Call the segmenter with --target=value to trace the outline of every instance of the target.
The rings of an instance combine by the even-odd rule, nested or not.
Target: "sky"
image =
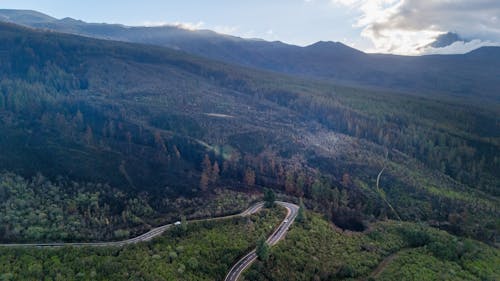
[[[237,0],[104,0],[0,0],[0,8],[9,9],[27,9],[36,10],[58,18],[71,17],[89,22],[108,23],[119,23],[127,25],[177,25],[190,29],[208,29],[227,34],[248,38],[259,38],[271,41],[279,40],[288,43],[304,46],[320,41],[337,41],[366,52],[374,52],[413,55],[440,53],[464,53],[481,46],[490,45],[500,46],[500,0],[253,0],[249,1]],[[443,48],[433,48],[428,46],[440,35],[450,31],[458,33],[464,40]]]

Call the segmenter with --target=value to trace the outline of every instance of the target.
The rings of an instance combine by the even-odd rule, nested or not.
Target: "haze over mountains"
[[[59,20],[35,11],[13,10],[0,10],[0,20],[6,21],[31,27],[46,29],[98,38],[163,46],[184,51],[188,53],[239,65],[290,74],[329,80],[350,84],[379,87],[428,95],[443,94],[475,99],[500,100],[500,84],[496,81],[500,74],[500,47],[484,47],[463,55],[398,56],[394,55],[367,54],[337,42],[318,42],[306,47],[295,46],[279,42],[271,42],[260,40],[244,39],[237,37],[219,34],[208,30],[188,30],[174,26],[144,27],[131,27],[122,25],[89,23],[69,18]],[[445,46],[461,39],[457,34],[449,33],[439,37],[433,46]]]

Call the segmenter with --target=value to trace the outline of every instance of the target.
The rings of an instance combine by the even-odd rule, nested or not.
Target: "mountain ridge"
[[[447,221],[451,212],[463,212],[456,207],[467,208],[467,222],[448,230],[466,233],[484,241],[495,239],[494,218],[498,192],[494,187],[498,180],[494,167],[498,160],[498,122],[494,104],[483,104],[479,110],[468,103],[340,86],[330,81],[303,78],[221,62],[164,47],[98,39],[0,23],[0,73],[2,77],[0,84],[0,170],[13,171],[28,179],[41,175],[60,185],[60,190],[65,190],[66,182],[89,182],[93,191],[106,191],[117,210],[117,218],[126,208],[113,195],[117,189],[129,200],[137,196],[154,211],[142,215],[146,220],[169,210],[169,198],[206,196],[216,187],[251,192],[265,186],[274,188],[292,196],[305,197],[321,212],[344,227],[360,225],[360,219],[390,216],[391,212],[370,187],[382,166],[387,166],[382,187],[401,218]],[[336,199],[341,190],[348,199],[342,208],[329,205],[323,194]],[[107,237],[112,237],[114,228],[108,226]],[[488,219],[488,223],[478,224],[480,220]],[[413,207],[406,208],[409,199]],[[426,208],[431,201],[433,208]],[[11,238],[16,234],[8,231]]]
[[[282,43],[248,39],[227,35],[222,35],[209,30],[188,30],[175,26],[145,27],[132,27],[116,24],[87,23],[72,19],[66,19],[53,21],[49,19],[36,22],[22,20],[23,11],[17,11],[20,15],[16,23],[32,27],[102,39],[154,45],[170,48],[218,61],[297,76],[333,81],[337,83],[393,90],[426,96],[443,95],[468,99],[474,102],[486,100],[500,102],[500,84],[497,80],[500,75],[500,62],[494,58],[500,57],[500,47],[492,48],[463,55],[444,55],[404,56],[385,54],[367,54],[338,42],[319,42],[303,47]]]
[[[98,26],[111,28],[116,27],[128,29],[175,29],[181,31],[185,31],[194,33],[216,35],[240,41],[251,41],[271,43],[275,43],[302,48],[309,48],[324,45],[328,45],[331,47],[340,47],[347,48],[360,53],[365,53],[362,51],[346,45],[338,41],[318,41],[305,46],[299,46],[279,41],[269,41],[258,38],[245,38],[221,33],[208,29],[199,29],[193,30],[183,28],[177,25],[163,24],[165,25],[151,26],[127,25],[116,23],[109,24],[107,23],[96,23],[88,22],[70,17],[67,17],[60,19],[55,18],[43,13],[33,10],[0,9],[0,14],[4,20],[9,15],[14,15],[14,19],[11,19],[11,22],[23,25],[36,24],[44,24],[57,22],[64,23],[64,22],[82,25]],[[451,44],[456,41],[469,41],[463,39],[456,33],[452,32],[448,32],[437,37],[435,42],[430,44],[429,46],[438,47],[444,47]],[[393,55],[395,56],[406,57],[403,55]],[[369,53],[372,54],[380,54],[378,53]],[[484,48],[483,47],[479,47],[478,49]]]

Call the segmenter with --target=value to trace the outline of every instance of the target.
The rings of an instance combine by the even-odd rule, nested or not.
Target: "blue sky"
[[[94,22],[120,23],[131,25],[178,23],[185,23],[199,28],[214,29],[221,32],[247,37],[256,37],[268,40],[278,40],[301,45],[306,45],[321,40],[343,41],[350,44],[358,42],[360,30],[352,27],[354,22],[353,11],[342,6],[330,3],[326,1],[319,3],[301,0],[255,0],[247,1],[225,0],[180,0],[176,1],[162,0],[144,0],[140,1],[120,0],[86,0],[82,1],[54,0],[0,0],[0,7],[5,8],[31,9],[43,12],[58,18],[69,17]]]
[[[476,1],[464,0],[301,0],[209,0],[144,0],[140,1],[118,0],[0,0],[0,8],[23,9],[37,10],[57,18],[70,17],[90,22],[122,23],[128,25],[146,25],[181,24],[188,28],[209,29],[228,34],[250,38],[260,38],[268,40],[277,40],[299,45],[306,45],[319,41],[339,41],[364,51],[409,54],[459,52],[482,45],[497,45],[500,41],[500,0],[480,0]],[[469,39],[451,48],[436,50],[424,48],[439,35],[448,31],[454,31]]]

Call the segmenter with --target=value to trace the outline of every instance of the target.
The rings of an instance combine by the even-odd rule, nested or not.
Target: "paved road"
[[[149,241],[154,238],[159,236],[163,233],[175,224],[168,224],[153,229],[148,232],[136,237],[129,239],[121,241],[109,242],[101,242],[79,243],[37,243],[15,244],[0,244],[0,247],[52,247],[75,246],[89,246],[93,247],[106,246],[114,246],[118,247],[130,244],[133,244],[146,241]],[[190,222],[206,221],[215,220],[227,219],[232,217],[241,216],[249,216],[259,211],[264,205],[264,203],[260,202],[253,205],[249,208],[240,214],[221,217],[206,219],[191,220]]]
[[[279,202],[276,203],[286,208],[288,212],[286,217],[271,236],[267,239],[267,243],[271,246],[277,244],[280,240],[284,238],[289,228],[294,221],[298,213],[299,206],[290,203],[277,201]],[[255,249],[249,253],[239,260],[231,269],[224,280],[227,281],[237,281],[244,270],[250,266],[257,258]]]
[[[73,246],[78,247],[83,246],[94,247],[113,246],[120,247],[125,245],[148,241],[159,236],[175,224],[168,224],[153,229],[148,232],[136,237],[122,241],[108,242],[73,243],[36,243],[14,244],[0,244],[0,247],[56,247]],[[289,228],[295,219],[297,215],[299,207],[297,205],[290,203],[278,201],[276,203],[286,208],[287,210],[287,215],[273,233],[267,240],[267,243],[271,246],[277,244],[280,240],[284,238]],[[257,258],[255,250],[253,250],[237,262],[231,269],[225,279],[227,281],[237,281],[243,271],[251,265]],[[232,217],[243,216],[249,216],[259,211],[264,205],[263,201],[255,204],[240,214],[214,218],[193,220],[188,222],[193,222],[217,220],[227,219]]]

